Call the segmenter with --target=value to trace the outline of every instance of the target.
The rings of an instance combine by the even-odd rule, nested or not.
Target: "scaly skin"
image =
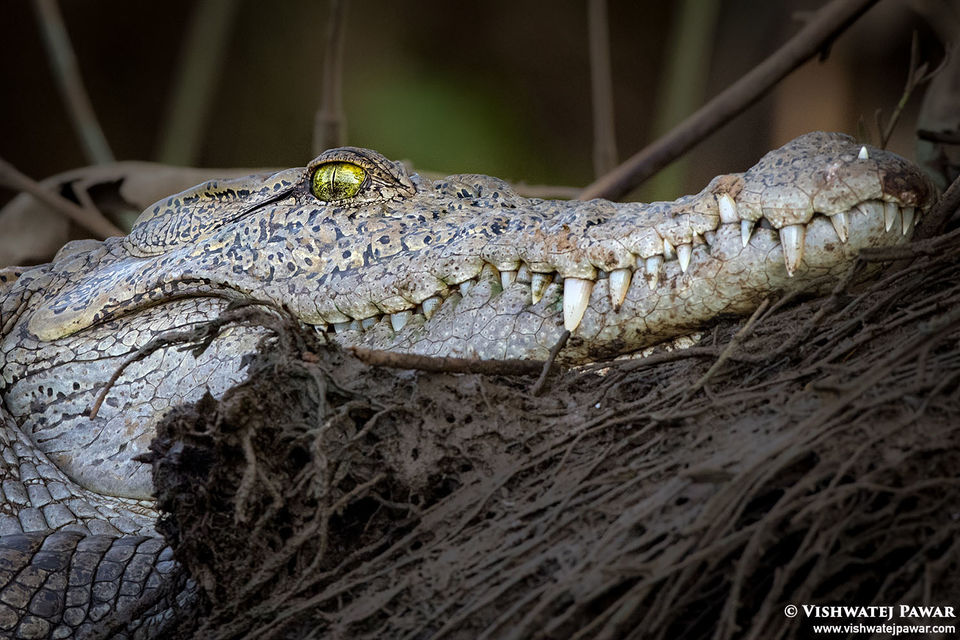
[[[502,181],[478,175],[452,176],[436,183],[411,175],[373,151],[352,149],[331,150],[305,168],[198,186],[147,208],[128,237],[69,245],[51,262],[0,283],[0,371],[5,423],[0,431],[0,478],[6,500],[0,513],[0,535],[58,530],[113,536],[153,534],[148,471],[130,459],[146,450],[159,417],[174,405],[196,400],[208,385],[216,396],[243,378],[243,357],[253,352],[262,333],[257,328],[233,327],[199,356],[164,349],[126,368],[95,419],[86,417],[94,398],[122,361],[158,334],[216,317],[231,300],[256,300],[284,307],[337,342],[413,353],[488,358],[544,358],[567,326],[573,334],[560,357],[569,364],[626,353],[699,329],[720,314],[749,314],[764,297],[799,290],[815,292],[830,288],[861,248],[906,242],[916,218],[933,200],[934,190],[916,168],[893,154],[861,147],[845,136],[818,133],[805,136],[770,154],[746,173],[716,177],[701,193],[668,203],[555,202],[520,198]],[[366,179],[356,196],[324,203],[311,193],[313,171],[333,161],[364,168]],[[0,575],[0,633],[12,630],[29,616],[22,591],[9,596],[24,606],[1,603],[14,586],[16,572]],[[0,572],[6,548],[18,547],[21,560],[34,554],[33,538],[0,538]],[[62,610],[45,616],[68,631]]]

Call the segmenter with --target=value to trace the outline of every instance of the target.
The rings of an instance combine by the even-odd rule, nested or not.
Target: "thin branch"
[[[487,360],[447,357],[435,357],[368,349],[360,347],[349,347],[348,351],[364,363],[373,366],[426,371],[430,372],[469,373],[491,375],[525,375],[540,374],[546,362],[537,360]]]
[[[880,126],[880,110],[877,111],[877,124],[880,135],[880,148],[886,148],[901,114],[913,93],[918,87],[932,79],[940,70],[944,68],[950,56],[948,51],[939,67],[927,73],[928,62],[920,63],[919,58],[920,54],[918,36],[915,30],[912,35],[909,68],[903,92],[885,128]]]
[[[613,169],[617,163],[612,75],[611,70],[607,0],[588,0],[588,21],[589,51],[594,133],[594,170],[596,176],[601,176]]]
[[[552,348],[546,361],[544,363],[539,378],[531,389],[531,395],[535,396],[539,396],[544,389],[549,375],[555,368],[554,363],[559,353],[566,344],[571,334],[569,330],[564,330],[557,342]]]
[[[100,126],[81,78],[78,66],[62,16],[55,0],[34,0],[34,6],[41,28],[54,75],[77,134],[91,163],[104,164],[114,161],[114,156]]]
[[[960,145],[960,133],[944,131],[936,131],[925,129],[917,129],[916,134],[919,139],[939,144]]]
[[[943,193],[931,209],[918,223],[913,238],[914,242],[939,235],[944,229],[951,217],[960,207],[960,177],[957,177]]]
[[[331,0],[331,5],[323,67],[321,103],[315,117],[313,150],[316,155],[327,149],[342,146],[345,142],[345,117],[342,98],[343,55],[347,0]]]
[[[810,58],[819,53],[878,0],[834,0],[818,11],[801,30],[777,51],[701,108],[668,134],[639,152],[611,172],[586,187],[579,198],[583,200],[601,197],[611,199],[619,198],[665,166],[758,100],[779,81]]]
[[[19,171],[4,159],[0,157],[0,184],[14,190],[28,193],[47,206],[80,225],[94,236],[101,239],[111,236],[125,235],[125,233],[106,218],[98,211],[80,207],[73,202],[49,190]]]
[[[735,353],[744,339],[748,336],[756,322],[763,314],[769,305],[769,298],[765,298],[743,326],[733,337],[722,351],[717,359],[703,375],[691,386],[687,392],[688,396],[703,387],[707,382]]]
[[[189,26],[181,51],[176,78],[161,131],[157,156],[159,163],[178,165],[196,165],[199,148],[217,86],[217,80],[223,76],[222,70],[231,31],[238,4],[237,0],[204,0],[197,5],[188,22]]]

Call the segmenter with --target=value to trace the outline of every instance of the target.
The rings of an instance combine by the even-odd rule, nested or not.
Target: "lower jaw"
[[[683,273],[677,260],[667,261],[654,288],[642,277],[634,277],[622,305],[615,311],[610,299],[608,278],[597,279],[582,319],[558,357],[560,361],[572,364],[623,355],[701,329],[719,316],[745,315],[757,308],[764,298],[799,292],[812,294],[825,293],[849,270],[860,248],[899,245],[909,240],[897,227],[887,232],[883,219],[852,212],[848,241],[842,244],[827,217],[816,217],[806,225],[804,257],[792,276],[788,276],[778,233],[774,229],[756,228],[746,248],[742,246],[738,225],[721,225],[711,246],[695,245],[689,267]],[[335,342],[406,353],[486,359],[545,359],[564,332],[562,301],[563,285],[557,277],[537,304],[531,304],[530,284],[517,281],[503,288],[495,273],[481,279],[462,295],[455,294],[446,299],[429,320],[417,313],[398,332],[386,318],[363,331],[349,330],[333,335]]]

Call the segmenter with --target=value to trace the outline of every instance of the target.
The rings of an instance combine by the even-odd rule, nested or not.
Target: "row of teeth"
[[[577,277],[562,277],[555,273],[530,272],[528,265],[521,264],[517,270],[500,270],[486,262],[479,275],[458,284],[460,295],[466,295],[470,288],[483,279],[495,279],[498,275],[504,289],[517,282],[530,284],[531,304],[537,304],[555,279],[563,282],[563,315],[565,328],[572,332],[579,326],[589,302],[596,281]],[[694,244],[713,245],[716,231],[706,231],[702,234],[694,233],[693,242],[674,245],[664,237],[664,254],[638,259],[636,269],[624,268],[598,273],[598,278],[607,277],[610,298],[614,310],[618,310],[624,301],[635,274],[640,274],[652,290],[657,287],[664,261],[676,259],[683,274],[688,270]],[[833,214],[829,218],[840,241],[846,244],[849,236],[849,218],[855,209],[866,216],[883,217],[887,232],[898,224],[906,236],[915,223],[915,207],[900,207],[895,203],[872,200],[855,205],[854,210]],[[401,331],[417,314],[430,321],[445,299],[440,295],[434,295],[411,309],[394,313],[372,316],[364,319],[333,323],[332,328],[337,333],[368,330],[387,317],[395,333]],[[792,277],[803,257],[806,227],[803,223],[783,226],[779,231],[787,274]],[[744,220],[739,217],[735,201],[728,193],[717,195],[720,222],[724,224],[740,224],[741,246],[746,247],[756,227],[757,221]],[[317,330],[329,332],[330,326],[319,325]]]

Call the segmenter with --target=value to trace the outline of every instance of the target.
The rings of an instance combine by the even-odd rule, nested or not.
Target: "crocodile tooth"
[[[716,240],[716,232],[708,230],[704,232],[703,236],[706,244],[711,247],[715,244]]]
[[[728,193],[717,194],[717,202],[720,219],[722,223],[729,224],[734,224],[740,220],[738,213],[737,206],[732,196]]]
[[[537,304],[542,298],[546,290],[552,281],[552,276],[548,273],[533,273],[531,277],[531,286],[532,304]]]
[[[349,330],[354,331],[358,331],[361,329],[361,325],[360,321],[355,319],[349,323]]]
[[[666,260],[673,260],[676,256],[675,249],[672,243],[666,238],[663,239],[664,248],[663,255]]]
[[[500,275],[502,287],[505,289],[517,279],[517,271],[501,271]]]
[[[432,318],[436,311],[440,306],[443,300],[438,296],[434,296],[423,300],[422,307],[425,318],[428,320]]]
[[[841,242],[845,244],[848,240],[849,234],[849,220],[847,212],[841,212],[830,216],[830,220]]]
[[[486,279],[493,280],[499,280],[500,278],[499,270],[493,265],[489,263],[484,263],[479,277],[482,280]]]
[[[645,261],[645,272],[648,277],[648,282],[651,289],[655,289],[658,283],[660,271],[663,263],[663,257],[658,255],[647,258]]]
[[[472,280],[467,280],[459,284],[460,294],[465,297],[469,292],[473,285],[474,284]]]
[[[336,333],[344,333],[350,329],[350,322],[337,322],[333,323],[334,329]]]
[[[862,146],[859,152],[858,157],[859,160],[868,160],[869,158],[868,150],[867,150],[866,146]]]
[[[378,322],[379,318],[376,316],[373,316],[366,318],[361,321],[361,325],[362,329],[366,330],[371,328]]]
[[[779,232],[788,276],[792,276],[800,264],[803,257],[805,230],[805,226],[801,224],[783,226]]]
[[[609,291],[612,305],[615,311],[618,311],[624,300],[631,283],[632,275],[631,269],[626,268],[612,270],[609,275]]]
[[[905,235],[909,234],[910,229],[914,222],[915,211],[915,207],[903,207],[901,211],[902,215],[902,234]]]
[[[692,252],[692,245],[684,243],[676,245],[676,251],[680,267],[682,272],[685,273],[690,263]]]
[[[589,302],[590,295],[594,285],[594,281],[579,278],[569,277],[564,279],[563,311],[564,325],[567,330],[572,332],[579,326]]]
[[[407,323],[412,318],[413,312],[409,310],[398,312],[390,315],[391,324],[395,332],[399,332]]]
[[[883,205],[885,228],[886,231],[890,231],[896,221],[899,211],[899,207],[894,203],[888,202],[884,202]]]
[[[531,273],[528,266],[525,264],[521,264],[517,272],[516,280],[525,283],[529,283],[531,280]]]
[[[755,223],[755,221],[745,220],[741,220],[741,238],[742,246],[745,247],[748,245],[750,238],[752,234]]]

